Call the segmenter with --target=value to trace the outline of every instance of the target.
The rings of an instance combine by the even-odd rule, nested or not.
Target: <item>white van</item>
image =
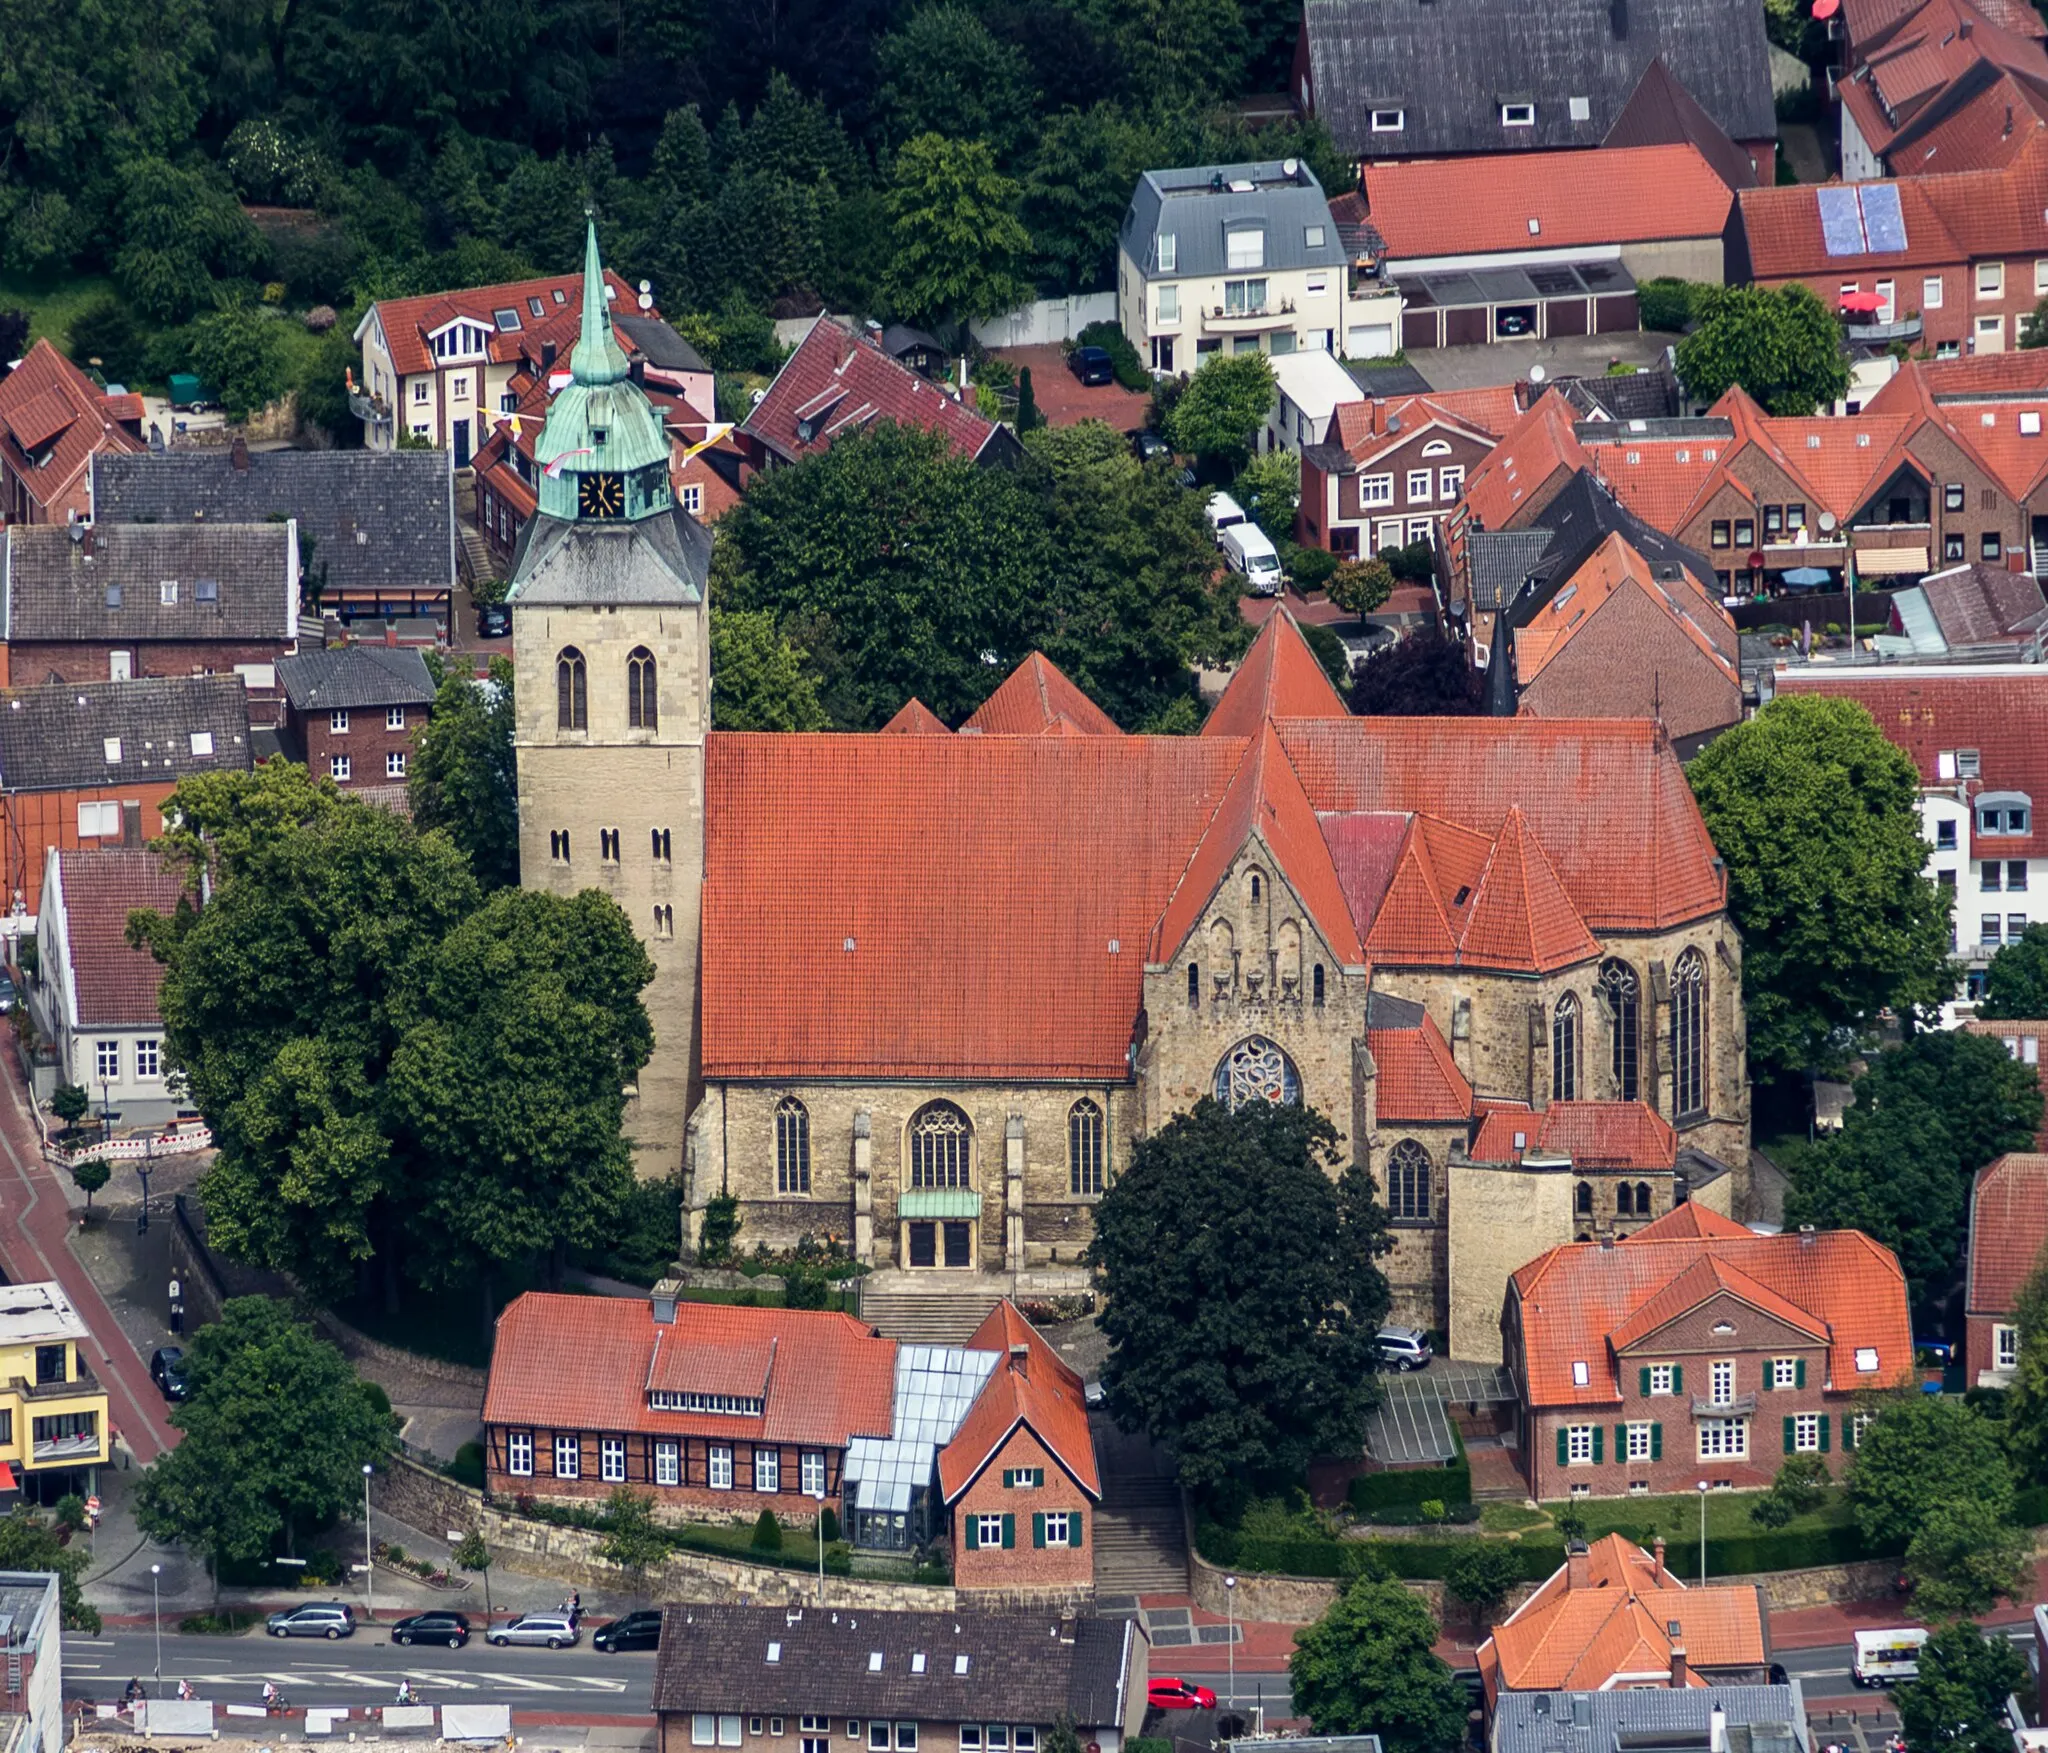
[[[1862,1687],[1887,1686],[1918,1678],[1918,1655],[1930,1634],[1923,1628],[1898,1628],[1894,1629],[1859,1630],[1854,1633],[1854,1653],[1851,1674],[1855,1684]]]
[[[1283,579],[1280,560],[1274,544],[1257,525],[1247,522],[1228,527],[1222,534],[1221,545],[1227,565],[1244,576],[1253,594],[1267,596],[1280,595]]]
[[[1206,516],[1216,542],[1221,547],[1224,531],[1247,523],[1246,513],[1229,494],[1219,491],[1211,496],[1206,509]]]

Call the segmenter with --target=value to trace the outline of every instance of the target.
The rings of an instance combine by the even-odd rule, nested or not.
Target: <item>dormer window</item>
[[[759,1417],[763,1415],[765,1402],[762,1398],[670,1390],[649,1390],[648,1401],[651,1410],[693,1412],[746,1417]]]
[[[1256,269],[1264,266],[1264,230],[1258,226],[1239,226],[1226,231],[1226,267],[1232,271]]]
[[[2031,799],[2024,794],[2014,792],[1985,793],[1977,800],[1978,831],[1985,835],[2025,835],[2030,833]]]
[[[593,447],[602,448],[607,444],[608,436],[608,428],[590,428]]]
[[[1398,107],[1374,108],[1370,114],[1370,128],[1373,133],[1399,133],[1405,129],[1405,110]]]
[[[478,324],[470,322],[457,322],[432,338],[433,352],[438,359],[451,360],[473,357],[484,352],[487,348],[490,331]]]
[[[520,315],[516,308],[507,308],[494,311],[494,322],[499,332],[515,332],[521,330],[522,326]]]
[[[1501,126],[1506,127],[1533,127],[1535,119],[1535,106],[1533,102],[1510,102],[1501,104],[1500,112]]]
[[[1169,274],[1177,271],[1177,235],[1170,233],[1160,234],[1157,240],[1157,268],[1160,273]]]

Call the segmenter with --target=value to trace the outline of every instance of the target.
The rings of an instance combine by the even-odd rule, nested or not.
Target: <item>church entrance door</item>
[[[909,1239],[908,1264],[912,1267],[934,1267],[937,1263],[936,1253],[937,1225],[931,1221],[912,1222],[908,1225]]]
[[[950,1268],[968,1268],[971,1264],[971,1228],[968,1223],[949,1221],[944,1224],[944,1264]]]

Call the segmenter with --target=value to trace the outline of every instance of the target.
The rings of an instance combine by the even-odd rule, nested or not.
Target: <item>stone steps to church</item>
[[[885,1337],[922,1344],[964,1345],[1000,1299],[1000,1292],[972,1290],[933,1292],[880,1291],[863,1288],[859,1316]]]

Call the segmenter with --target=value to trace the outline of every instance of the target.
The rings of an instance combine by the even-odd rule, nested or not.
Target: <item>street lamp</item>
[[[1223,1582],[1226,1591],[1227,1631],[1226,1643],[1229,1677],[1228,1708],[1235,1710],[1234,1652],[1235,1648],[1234,1609],[1234,1592],[1238,1582],[1234,1575],[1227,1575]]]
[[[155,1664],[153,1672],[156,1684],[161,1687],[161,1658],[160,1563],[151,1563],[153,1609],[155,1632]]]
[[[1698,1484],[1700,1511],[1700,1580],[1703,1588],[1707,1578],[1706,1533],[1706,1514],[1709,1483],[1702,1479]]]
[[[370,1500],[370,1484],[374,1469],[372,1464],[366,1462],[362,1467],[364,1482],[365,1568],[367,1615],[369,1621],[374,1624],[374,1563]]]
[[[817,1518],[818,1572],[818,1603],[822,1607],[825,1601],[825,1543],[823,1529],[823,1518],[826,1501],[826,1493],[822,1483],[811,1495],[818,1506]]]

